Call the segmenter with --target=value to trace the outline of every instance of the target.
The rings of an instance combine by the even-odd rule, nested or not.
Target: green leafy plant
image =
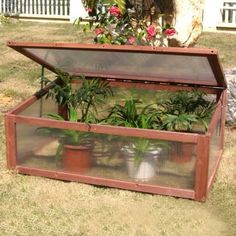
[[[94,42],[101,44],[136,45],[164,46],[168,46],[170,40],[176,33],[175,28],[168,23],[164,24],[161,19],[163,16],[163,14],[159,14],[154,20],[153,17],[146,18],[143,9],[138,5],[132,6],[132,8],[126,8],[124,0],[117,0],[115,1],[111,1],[107,4],[104,4],[103,1],[96,2],[96,17],[92,18],[88,24],[83,25],[84,32],[91,30],[95,33]],[[87,7],[88,12],[88,13],[94,15],[94,8]],[[87,2],[87,6],[90,4],[94,5],[94,0],[92,0]],[[80,18],[75,23],[76,25],[80,25]]]
[[[9,24],[10,22],[10,21],[9,17],[5,16],[4,14],[0,14],[0,24]]]
[[[96,78],[89,80],[82,76],[80,77],[74,77],[60,73],[58,73],[58,80],[52,82],[44,78],[45,85],[52,83],[52,89],[50,89],[45,98],[51,98],[58,104],[63,107],[67,110],[67,114],[66,118],[59,114],[51,113],[46,115],[48,118],[61,121],[67,120],[73,122],[84,122],[89,123],[97,121],[95,114],[97,113],[97,106],[103,102],[105,98],[113,95],[109,82]],[[64,144],[76,145],[83,144],[88,137],[88,133],[83,132],[74,130],[60,129],[52,128],[48,127],[44,127],[39,129],[40,131],[57,137],[59,141],[59,145],[56,154],[57,159],[59,155],[62,152]],[[74,87],[72,81],[74,80],[80,80],[80,84],[76,87]]]
[[[57,104],[64,107],[68,110],[68,117],[74,121],[86,122],[90,123],[92,122],[96,122],[95,114],[97,113],[97,106],[103,102],[105,98],[114,95],[108,81],[103,80],[98,78],[94,78],[90,80],[85,78],[84,76],[74,77],[60,73],[59,73],[58,77],[59,81],[53,82],[53,88],[47,93],[47,98],[51,98],[56,101]],[[74,87],[72,81],[74,80],[79,80],[80,84],[77,89]],[[51,83],[51,81],[44,79],[45,84]],[[80,114],[80,116],[77,115]]]
[[[203,125],[206,131],[207,130],[210,119],[215,108],[215,101],[211,100],[207,100],[205,97],[206,94],[204,92],[196,90],[191,91],[179,91],[172,93],[165,99],[158,102],[157,105],[161,111],[162,115],[161,118],[162,122],[161,129],[167,130],[180,131],[186,131],[191,132],[193,129],[193,125],[198,123]]]
[[[58,139],[59,143],[58,147],[55,154],[56,160],[59,160],[62,152],[63,150],[64,145],[68,144],[73,145],[82,145],[86,144],[88,139],[91,135],[87,134],[89,133],[79,131],[66,129],[62,129],[47,127],[40,127],[42,128],[38,128],[37,132],[44,135],[49,135]],[[47,118],[60,121],[64,121],[65,119],[61,116],[57,114],[53,113],[51,113],[46,115]],[[78,118],[78,114],[72,109],[69,113],[69,117],[68,121],[75,122],[77,122]]]
[[[131,99],[125,101],[124,104],[125,105],[117,104],[112,108],[110,113],[105,121],[113,125],[123,126],[128,127],[139,128],[152,129],[157,126],[158,126],[158,110],[154,109],[152,104],[147,106],[141,107],[142,103],[140,100],[131,98]]]
[[[166,130],[182,131],[186,130],[187,131],[191,131],[192,129],[192,125],[193,123],[198,121],[197,118],[198,117],[194,114],[190,114],[184,113],[179,115],[165,114],[163,117],[163,119],[162,128]]]
[[[106,120],[106,122],[113,125],[122,126],[133,128],[153,129],[153,128],[158,126],[159,120],[158,121],[159,112],[151,106],[153,104],[142,107],[142,103],[140,100],[131,98],[131,99],[125,101],[123,105],[117,104],[112,108],[111,112]],[[134,155],[135,166],[139,166],[143,159],[146,153],[151,151],[155,152],[157,148],[161,147],[163,143],[159,141],[146,139],[147,138],[135,138],[127,140],[131,144],[125,145],[124,149],[128,150],[128,152]]]
[[[166,46],[168,46],[168,39],[175,35],[176,33],[174,28],[168,24],[164,26],[160,23],[160,19],[161,15],[154,21],[150,21],[149,19],[145,19],[141,13],[140,9],[126,9],[123,12],[115,3],[114,5],[102,6],[101,7],[98,12],[97,17],[98,24],[96,26],[94,31],[95,35],[94,41],[97,43],[103,43],[123,45],[123,44],[134,45]]]

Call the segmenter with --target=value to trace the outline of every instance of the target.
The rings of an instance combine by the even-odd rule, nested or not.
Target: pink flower
[[[97,36],[103,33],[104,33],[105,30],[102,28],[96,28],[95,31],[95,33]]]
[[[174,28],[169,28],[165,30],[164,33],[169,37],[170,37],[176,34],[176,32]]]
[[[147,26],[149,27],[146,29],[148,34],[147,38],[154,37],[156,35],[156,31],[154,26],[153,25],[149,25],[151,26]]]
[[[88,8],[85,10],[89,13],[93,12],[92,11],[92,9],[90,8]]]
[[[149,35],[146,36],[147,41],[151,41],[153,38],[153,36]]]
[[[111,16],[113,16],[117,17],[121,16],[121,11],[118,7],[114,6],[112,6],[109,10]]]
[[[134,44],[136,40],[134,36],[129,36],[128,39],[128,43],[132,45],[133,44]]]

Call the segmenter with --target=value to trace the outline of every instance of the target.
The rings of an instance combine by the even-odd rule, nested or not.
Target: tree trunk
[[[170,46],[188,47],[193,46],[196,42],[202,31],[203,9],[205,0],[148,0],[144,0],[144,6],[147,8],[154,5],[157,11],[163,13],[165,22],[173,26],[177,32],[174,38],[170,39]]]
[[[202,32],[203,9],[204,7],[204,0],[174,0],[174,13],[173,24],[177,32],[176,36],[172,39],[170,41],[170,45],[173,46],[178,46],[189,47],[194,45]]]

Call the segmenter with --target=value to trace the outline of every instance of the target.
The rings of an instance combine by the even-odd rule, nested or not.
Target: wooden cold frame
[[[79,50],[107,51],[112,52],[138,52],[150,54],[177,55],[182,55],[206,57],[209,63],[211,69],[215,77],[216,82],[199,81],[189,80],[189,84],[186,84],[186,80],[176,79],[164,80],[160,77],[153,80],[153,78],[143,77],[136,78],[131,75],[127,75],[125,71],[121,74],[110,73],[98,74],[92,71],[84,71],[84,75],[88,77],[96,76],[108,80],[113,87],[140,88],[146,90],[165,90],[169,91],[186,90],[190,91],[195,84],[201,90],[209,94],[217,94],[217,106],[209,126],[208,132],[204,134],[176,132],[119,127],[105,125],[87,124],[52,120],[40,117],[30,117],[20,114],[27,108],[35,102],[50,89],[50,85],[23,102],[5,115],[5,124],[7,151],[7,165],[9,169],[15,169],[20,173],[47,177],[57,179],[73,181],[77,181],[85,183],[99,185],[144,192],[194,199],[200,201],[204,201],[213,183],[220,161],[223,151],[224,126],[225,118],[226,96],[226,84],[222,70],[218,60],[217,51],[209,49],[162,48],[135,46],[93,45],[66,43],[37,43],[15,42],[8,42],[8,46],[23,54],[52,71],[56,72],[56,68],[52,67],[48,62],[34,55],[29,51],[24,48],[62,49]],[[168,141],[178,141],[195,144],[197,148],[197,152],[195,168],[195,186],[193,190],[161,186],[135,182],[95,177],[72,173],[34,168],[17,164],[16,124],[23,124],[43,126],[105,134],[125,136],[142,137],[152,139],[160,139]],[[210,176],[208,176],[210,142],[217,124],[221,119],[220,142],[220,147],[214,168]],[[78,74],[75,70],[73,74]]]
[[[205,200],[213,181],[219,164],[222,153],[222,148],[218,155],[218,160],[212,175],[208,180],[208,169],[209,147],[209,140],[219,118],[218,110],[225,106],[226,92],[223,91],[218,102],[217,108],[213,115],[210,125],[209,130],[206,134],[187,133],[153,130],[149,130],[103,125],[76,123],[65,121],[56,121],[40,117],[29,117],[19,114],[25,109],[34,103],[38,98],[34,95],[22,103],[5,115],[5,120],[7,143],[7,152],[8,168],[12,169],[16,169],[18,173],[42,176],[50,178],[81,182],[91,184],[113,187],[130,190],[159,194],[168,195],[177,197],[188,198],[200,201]],[[195,170],[195,186],[194,190],[183,189],[140,183],[95,177],[60,171],[52,171],[43,169],[17,165],[16,158],[16,134],[15,125],[18,124],[24,124],[44,126],[56,128],[60,128],[83,131],[98,133],[126,136],[143,137],[154,139],[160,139],[168,141],[178,141],[197,144],[197,156]],[[221,140],[223,140],[223,133],[221,133]],[[224,121],[222,118],[222,125]],[[45,94],[42,91],[41,94]]]

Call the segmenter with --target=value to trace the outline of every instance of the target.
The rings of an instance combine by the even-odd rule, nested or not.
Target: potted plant
[[[158,171],[157,165],[157,161],[158,157],[161,153],[164,146],[165,146],[164,142],[157,141],[157,140],[153,141],[145,138],[136,138],[132,140],[131,141],[131,142],[123,147],[122,150],[126,155],[126,161],[128,172],[129,177],[143,182],[148,181],[155,176]]]
[[[144,138],[128,138],[125,145],[123,146],[122,151],[125,153],[128,172],[129,177],[135,179],[143,181],[147,181],[154,177],[156,173],[157,169],[157,159],[163,147],[165,146],[164,143],[156,140],[152,140]],[[109,115],[106,120],[109,124],[128,127],[135,128],[152,129],[159,126],[159,119],[158,121],[159,114],[157,110],[153,108],[153,105],[148,105],[141,108],[142,103],[140,100],[131,98],[131,99],[125,101],[124,105],[116,104],[112,109]]]
[[[83,172],[89,169],[91,164],[91,146],[90,141],[91,137],[88,133],[74,130],[63,129],[51,128],[47,127],[43,127],[38,129],[42,133],[49,134],[57,139],[59,144],[55,155],[57,163],[62,158],[62,164],[65,169],[71,171],[76,171]],[[78,122],[78,117],[77,113],[73,109],[69,109],[68,114],[68,121],[74,122]],[[48,118],[61,121],[66,121],[63,117],[58,114],[52,113],[46,115]]]
[[[207,130],[210,119],[213,112],[215,108],[215,101],[205,99],[205,93],[197,90],[191,91],[178,91],[173,93],[165,99],[158,102],[157,105],[162,112],[160,129],[181,132],[204,132]],[[171,154],[172,158],[175,162],[184,163],[190,161],[194,150],[194,146],[190,143],[185,143],[177,142],[173,144]]]
[[[59,106],[63,112],[60,114],[51,113],[46,115],[49,118],[63,121],[67,120],[71,122],[83,122],[88,123],[97,122],[97,119],[95,115],[97,111],[97,106],[103,102],[106,97],[114,95],[108,82],[97,78],[94,78],[89,80],[82,76],[78,77],[73,77],[62,73],[58,73],[58,79],[56,82],[52,82],[54,86],[49,91],[46,98],[53,98]],[[74,130],[59,129],[44,127],[40,130],[43,130],[52,134],[58,138],[59,144],[56,154],[56,158],[62,156],[62,162],[65,169],[75,171],[85,171],[90,167],[91,161],[91,134]],[[74,80],[79,80],[80,82],[79,86],[75,87],[72,82]],[[44,79],[45,85],[52,81]]]

